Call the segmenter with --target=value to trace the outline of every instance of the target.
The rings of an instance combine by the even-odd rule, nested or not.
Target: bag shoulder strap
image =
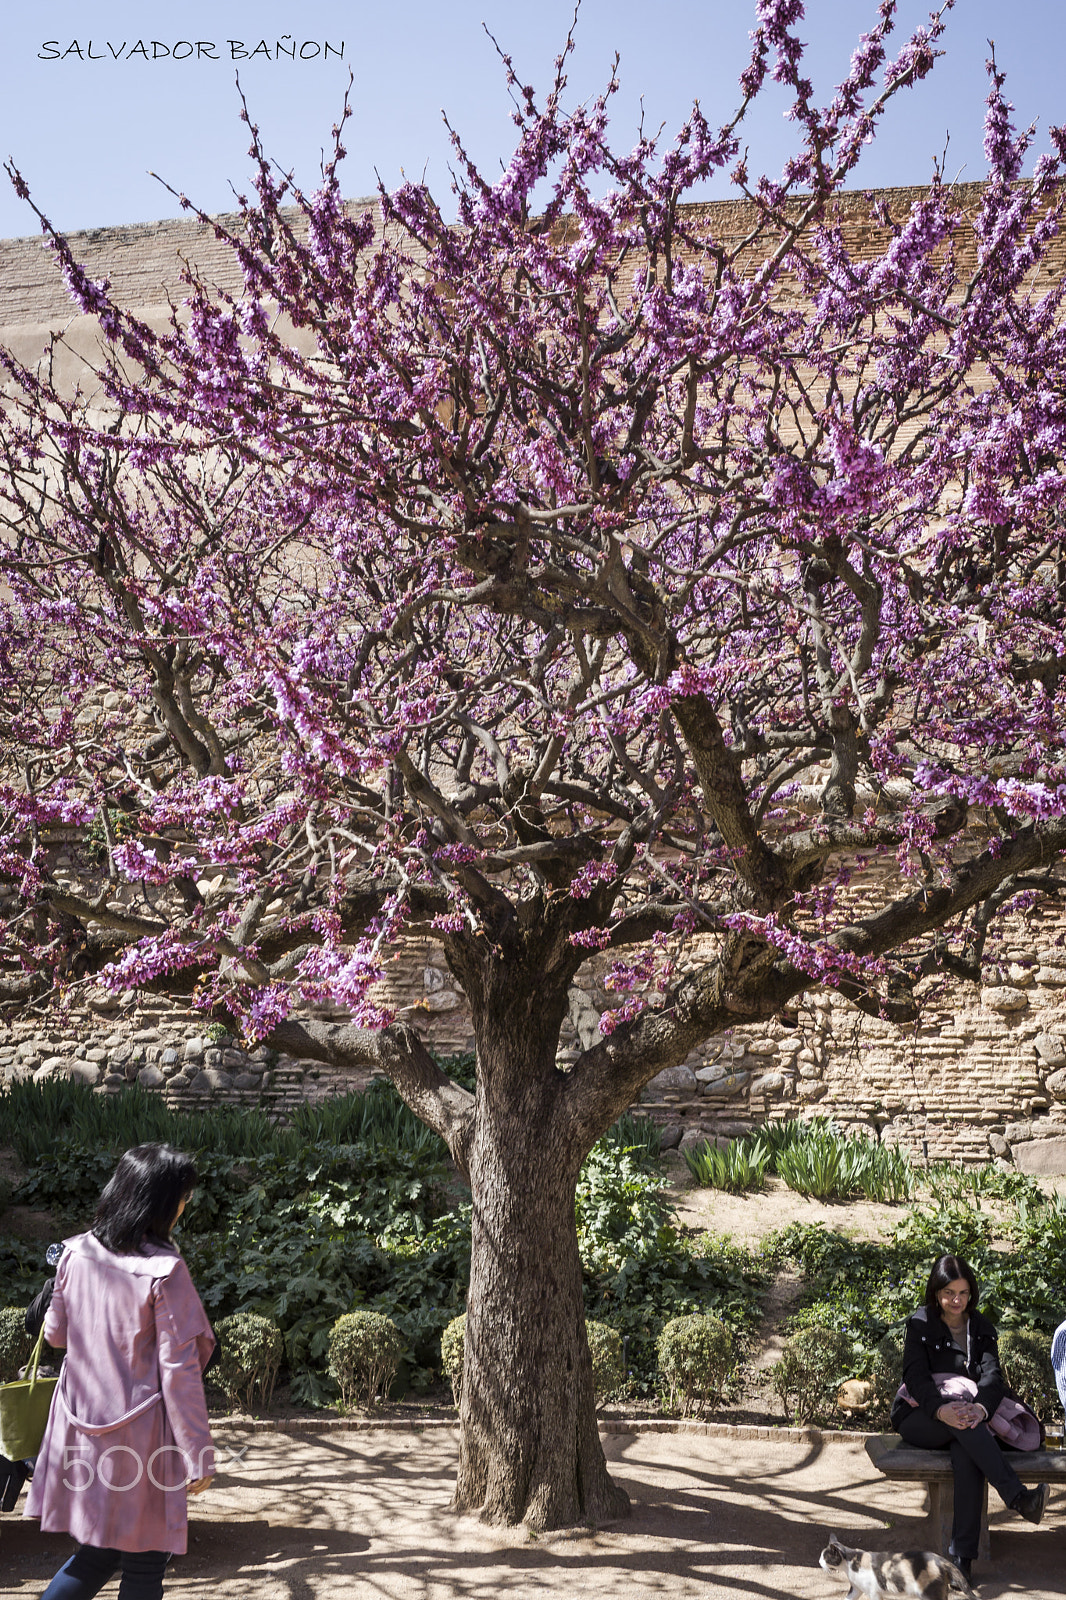
[[[43,1322],[31,1355],[30,1361],[27,1365],[27,1375],[31,1388],[36,1384],[39,1365],[44,1343],[44,1329]]]

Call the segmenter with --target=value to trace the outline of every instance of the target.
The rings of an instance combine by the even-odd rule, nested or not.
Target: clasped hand
[[[950,1401],[942,1406],[937,1413],[940,1420],[950,1427],[960,1430],[972,1428],[985,1419],[985,1409],[977,1403],[964,1400]]]

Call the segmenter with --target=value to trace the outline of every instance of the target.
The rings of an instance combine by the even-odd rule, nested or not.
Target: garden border
[[[597,1419],[601,1435],[650,1434],[683,1434],[736,1439],[757,1439],[790,1444],[860,1442],[879,1437],[879,1433],[853,1430],[824,1430],[814,1427],[775,1426],[770,1424],[736,1424],[688,1419]],[[268,1419],[228,1416],[210,1424],[212,1433],[220,1437],[229,1432],[324,1433],[328,1432],[413,1431],[459,1429],[459,1419],[442,1417],[404,1418],[341,1417]]]

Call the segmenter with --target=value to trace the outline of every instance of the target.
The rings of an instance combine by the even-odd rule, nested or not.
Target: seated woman
[[[1047,1483],[1026,1490],[987,1424],[1006,1392],[999,1362],[995,1329],[976,1309],[978,1288],[973,1271],[963,1259],[948,1254],[935,1261],[926,1286],[925,1303],[907,1320],[903,1374],[906,1392],[896,1395],[890,1420],[905,1442],[924,1449],[950,1449],[954,1482],[954,1515],[950,1553],[968,1579],[978,1548],[984,1481],[991,1483],[1006,1505],[1034,1524],[1041,1522],[1049,1492]],[[977,1386],[975,1399],[948,1398],[941,1390],[946,1378],[969,1378]]]

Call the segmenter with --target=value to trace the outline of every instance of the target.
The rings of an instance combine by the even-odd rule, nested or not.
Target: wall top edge
[[[193,214],[112,224],[70,231],[58,230],[72,245],[81,244],[90,248],[102,240],[114,241],[118,236],[127,235],[131,240],[176,231],[200,232],[209,224],[220,223],[232,227],[240,221],[240,211],[208,213],[206,223]],[[917,183],[874,188],[866,187],[840,191],[834,198],[840,202],[860,202],[871,196],[886,199],[925,196],[929,191],[930,183]],[[753,203],[740,196],[729,196],[718,199],[687,202],[680,209],[687,212],[725,213],[738,208],[748,209]],[[42,242],[39,232],[0,238],[0,247],[22,247]],[[985,186],[983,180],[956,183],[950,186],[963,200],[979,195]],[[347,198],[344,205],[351,210],[374,209],[380,203],[377,195]],[[789,204],[803,205],[810,195],[798,193],[790,197]],[[297,215],[299,207],[285,207],[284,214]]]

